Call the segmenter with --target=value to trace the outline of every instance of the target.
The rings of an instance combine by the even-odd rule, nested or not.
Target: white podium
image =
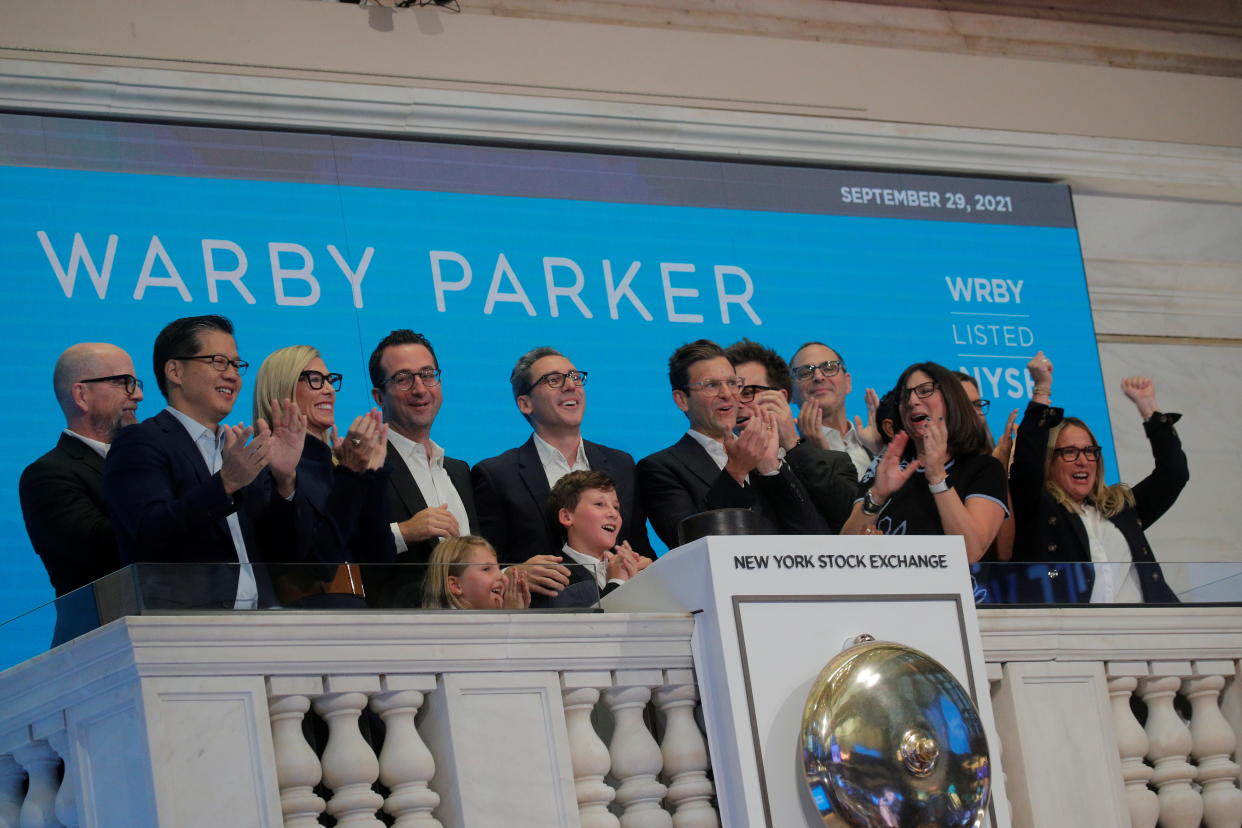
[[[811,684],[828,660],[861,633],[919,649],[944,665],[970,693],[986,727],[992,771],[992,793],[988,824],[994,828],[1009,828],[1010,820],[969,573],[960,537],[841,536],[737,536],[704,538],[669,552],[637,577],[602,600],[602,607],[611,612],[687,611],[697,615],[692,644],[721,818],[725,828],[823,828],[806,790],[798,752],[801,715]]]

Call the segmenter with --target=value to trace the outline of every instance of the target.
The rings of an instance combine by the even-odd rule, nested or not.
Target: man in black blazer
[[[580,371],[563,354],[549,347],[538,347],[521,355],[509,378],[517,407],[535,432],[524,444],[476,464],[472,472],[482,534],[492,543],[502,564],[530,563],[533,556],[559,555],[562,543],[560,529],[549,512],[548,503],[552,486],[568,472],[587,470],[602,472],[613,479],[623,518],[619,542],[628,541],[635,552],[654,558],[646,530],[646,518],[636,491],[635,463],[628,453],[582,439],[581,426],[586,406],[585,390],[586,372]],[[557,583],[531,568],[531,590],[545,596],[556,591]]]
[[[424,336],[407,329],[393,331],[375,347],[368,362],[373,396],[389,426],[388,464],[392,467],[389,493],[390,513],[398,563],[425,563],[441,538],[478,533],[478,521],[467,462],[446,456],[444,450],[431,439],[431,430],[443,400],[441,373],[431,342]],[[392,607],[400,592],[403,604],[414,603],[422,573],[413,567],[387,572],[372,569],[371,577],[364,576],[369,604],[376,607]]]
[[[19,482],[20,503],[31,544],[43,562],[58,599],[121,568],[115,536],[102,495],[101,484],[104,459],[116,434],[125,426],[135,424],[137,404],[143,399],[142,382],[137,379],[130,355],[115,346],[103,343],[80,343],[65,350],[56,361],[53,377],[54,391],[67,423],[55,447],[24,469]],[[58,602],[53,647],[99,624],[93,595],[83,594]]]
[[[831,533],[838,533],[849,517],[859,488],[856,468],[850,455],[845,452],[823,448],[808,440],[800,439],[796,422],[789,405],[792,389],[792,376],[788,365],[782,357],[773,350],[748,339],[744,339],[726,348],[726,352],[743,384],[740,395],[736,431],[741,430],[758,409],[767,409],[775,415],[778,438],[784,459],[808,493]]]
[[[691,429],[675,444],[641,460],[637,465],[639,490],[648,516],[659,537],[671,548],[678,546],[677,525],[684,518],[713,508],[745,508],[756,512],[766,534],[825,534],[828,528],[795,475],[780,458],[776,419],[768,410],[757,411],[738,435],[734,435],[740,392],[743,383],[723,349],[712,341],[698,340],[678,348],[669,360],[669,376],[674,404],[686,414]]]
[[[103,495],[113,518],[122,563],[195,564],[181,567],[148,567],[142,572],[147,606],[252,608],[273,603],[268,573],[250,564],[285,562],[296,559],[296,469],[304,441],[305,419],[292,401],[287,401],[272,428],[260,420],[255,428],[220,424],[232,409],[248,364],[239,358],[230,320],[215,315],[177,319],[158,334],[153,350],[153,372],[169,406],[154,417],[120,432],[110,449],[103,473]]]

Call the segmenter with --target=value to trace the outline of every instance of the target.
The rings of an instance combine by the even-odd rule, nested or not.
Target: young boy
[[[532,600],[532,607],[588,606],[646,567],[651,560],[633,551],[628,543],[616,544],[622,523],[620,504],[613,479],[601,472],[587,470],[573,472],[561,478],[552,489],[549,498],[549,511],[561,529],[564,543],[561,553],[564,564],[570,564],[570,584],[556,599]],[[594,579],[595,587],[575,587],[579,583],[586,583]]]

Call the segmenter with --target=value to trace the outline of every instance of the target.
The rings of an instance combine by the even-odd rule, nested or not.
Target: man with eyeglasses
[[[135,424],[137,404],[143,399],[142,382],[137,378],[131,358],[124,350],[107,343],[81,343],[66,349],[57,360],[53,374],[53,390],[67,423],[55,447],[24,469],[19,482],[20,503],[31,544],[42,560],[58,599],[120,568],[115,535],[104,501],[101,485],[104,460],[116,435],[123,427]],[[92,600],[85,611],[92,617],[88,620],[59,609],[53,647],[97,624]]]
[[[554,556],[558,561],[562,543],[559,525],[553,524],[547,506],[552,486],[570,471],[599,471],[613,479],[623,515],[617,543],[628,543],[635,552],[654,558],[646,532],[646,518],[637,494],[634,461],[628,453],[582,439],[581,426],[586,406],[586,372],[578,370],[568,358],[551,347],[537,347],[520,356],[509,377],[516,407],[534,431],[524,444],[476,464],[472,471],[482,535],[492,543],[502,564],[537,563],[531,556]],[[550,574],[531,570],[531,591],[547,596],[555,595],[564,584]]]
[[[838,532],[849,517],[858,488],[857,474],[851,459],[845,452],[822,448],[809,441],[800,439],[789,403],[792,387],[791,373],[787,363],[775,351],[749,339],[743,339],[726,348],[726,353],[744,383],[740,393],[735,432],[740,432],[759,410],[768,410],[775,418],[781,455],[804,486],[832,534]]]
[[[103,476],[104,496],[114,520],[122,563],[196,564],[177,568],[149,567],[140,571],[148,605],[170,608],[219,607],[250,609],[275,603],[268,573],[252,564],[286,562],[297,559],[296,469],[304,444],[305,418],[290,399],[277,404],[273,423],[225,425],[221,422],[231,413],[248,363],[239,358],[231,321],[221,316],[209,315],[175,319],[157,335],[153,348],[153,367],[157,383],[168,404],[159,414],[121,432],[108,454]]]
[[[677,443],[638,462],[638,483],[643,505],[655,531],[670,548],[678,545],[677,526],[684,518],[710,509],[743,508],[757,512],[765,534],[826,534],[828,528],[795,475],[780,458],[776,419],[770,411],[759,409],[738,434],[734,434],[740,392],[744,384],[724,350],[712,341],[700,340],[679,347],[669,359],[669,375],[673,401],[689,420],[689,430]]]
[[[859,417],[852,424],[846,412],[845,401],[852,388],[852,378],[838,352],[821,342],[808,342],[799,347],[790,362],[794,383],[794,401],[800,406],[798,424],[803,438],[822,448],[846,452],[853,461],[859,480],[866,471],[879,444],[879,436],[870,424],[864,428]],[[871,411],[878,400],[874,391],[868,390],[868,406]]]
[[[431,431],[443,401],[442,375],[432,345],[426,337],[409,329],[393,331],[374,348],[368,363],[373,396],[389,426],[388,465],[393,468],[389,486],[390,519],[399,563],[427,563],[435,546],[442,538],[479,533],[468,463],[449,457],[431,438]],[[378,582],[367,581],[368,600],[375,606],[391,606],[404,587],[412,587],[421,573],[412,571]]]

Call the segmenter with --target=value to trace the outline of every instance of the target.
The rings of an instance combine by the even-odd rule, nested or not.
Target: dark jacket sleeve
[[[1039,509],[1044,490],[1047,442],[1050,430],[1063,419],[1063,409],[1031,401],[1017,430],[1013,462],[1009,475],[1009,488],[1015,523],[1014,560],[1041,560],[1042,556],[1037,548],[1040,535],[1038,529]]]
[[[19,481],[20,504],[32,545],[43,559],[53,586],[60,595],[114,572],[120,565],[114,532],[97,487],[94,498],[83,478],[66,465],[41,459],[25,469]]]
[[[828,526],[795,473],[787,463],[782,463],[776,475],[763,475],[756,471],[750,473],[750,483],[761,493],[770,512],[769,516],[783,534],[810,535],[829,534]]]
[[[721,471],[701,499],[696,497],[689,482],[683,476],[690,473],[681,466],[670,461],[664,451],[645,458],[637,463],[637,480],[643,506],[655,532],[670,549],[677,546],[676,526],[683,518],[707,510],[721,508],[751,508],[756,501],[753,487],[743,487],[727,472]]]
[[[823,449],[804,441],[786,453],[786,461],[801,482],[825,522],[830,533],[837,533],[848,519],[859,490],[857,472],[849,455],[844,452]]]
[[[471,476],[475,507],[478,513],[479,533],[490,542],[496,551],[498,560],[502,562],[508,562],[509,538],[509,510],[487,462],[477,463],[471,470]]]
[[[218,472],[175,496],[174,472],[168,451],[154,436],[154,429],[132,426],[120,432],[109,450],[103,473],[103,492],[117,533],[120,557],[123,563],[193,560],[201,538],[216,531],[216,523],[235,511],[237,506],[224,489]]]
[[[1153,471],[1142,481],[1132,487],[1139,518],[1144,526],[1149,526],[1157,520],[1174,504],[1189,480],[1188,461],[1174,427],[1181,415],[1156,412],[1144,423],[1144,429],[1150,443],[1155,463]]]

